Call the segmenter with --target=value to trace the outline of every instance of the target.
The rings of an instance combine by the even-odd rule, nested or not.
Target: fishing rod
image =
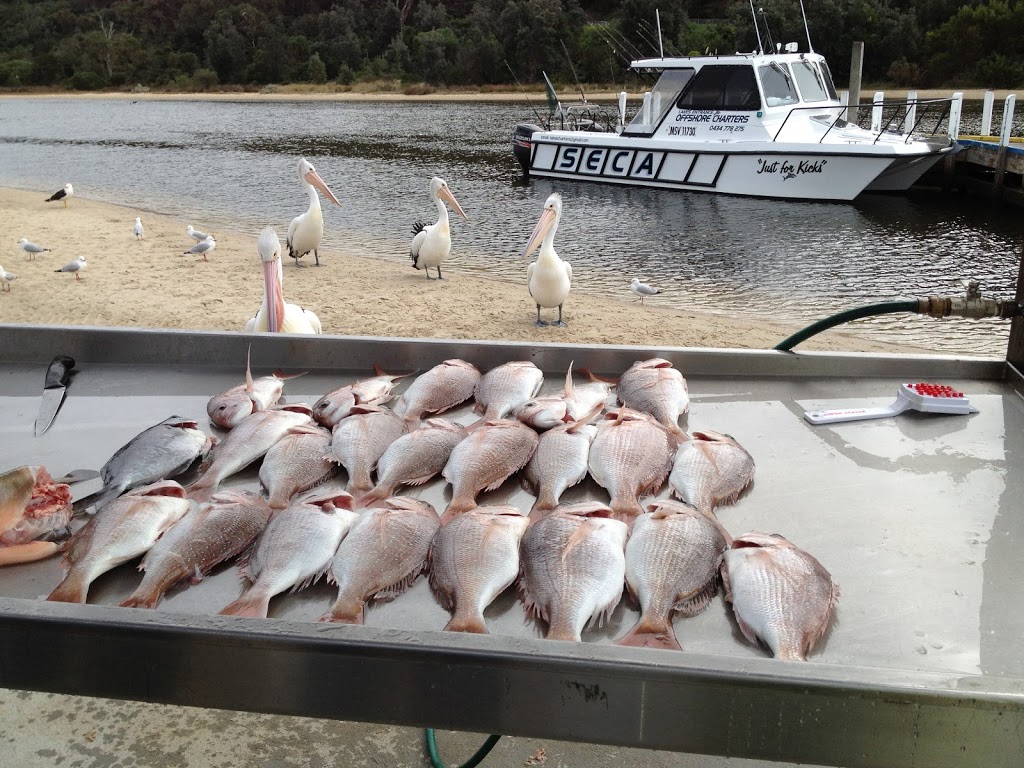
[[[757,15],[754,9],[753,0],[749,0],[750,7],[754,23],[755,32],[757,37],[758,52],[763,55],[764,49],[761,37],[761,35],[757,19]]]
[[[585,94],[576,73],[573,63],[566,46],[560,38],[560,42],[568,62],[575,81],[580,91],[583,103],[587,102]]]
[[[668,50],[669,54],[676,57],[681,57],[682,55],[680,51],[672,45],[670,41],[668,42],[663,42],[662,44],[665,50]],[[649,34],[653,36],[655,32],[647,21],[642,20],[638,23],[646,29]]]
[[[530,106],[539,123],[543,126],[545,123],[544,119],[538,113],[528,95],[509,64],[506,59],[502,59],[516,83],[519,87]]]
[[[776,47],[770,29],[766,13],[763,7],[759,7],[758,10],[764,22],[769,49],[770,52],[776,52]]]
[[[632,60],[623,54],[619,49],[620,46],[610,34],[604,29],[605,23],[594,24],[593,27],[597,33],[602,39],[612,50],[615,55],[624,62],[627,66],[631,64]]]

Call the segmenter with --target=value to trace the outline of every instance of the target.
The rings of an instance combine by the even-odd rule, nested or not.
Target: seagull
[[[11,289],[9,284],[19,277],[14,273],[8,272],[0,265],[0,285],[2,285],[2,290],[8,293]]]
[[[65,209],[67,207],[68,199],[73,196],[74,191],[71,183],[69,182],[64,185],[63,189],[59,190],[44,201],[49,202],[63,200]]]
[[[267,227],[261,233],[257,243],[257,250],[262,264],[264,276],[264,293],[262,305],[257,314],[247,322],[244,328],[245,332],[257,332],[317,334],[322,333],[322,326],[317,316],[312,311],[303,309],[297,305],[284,302],[282,284],[281,244],[276,231],[271,227]]]
[[[188,225],[187,230],[187,234],[192,238],[198,242],[201,242],[212,236],[206,233],[196,230],[191,226],[193,225]]]
[[[289,226],[286,241],[290,256],[298,267],[300,258],[312,251],[316,259],[316,265],[319,266],[318,250],[323,234],[323,218],[317,190],[319,189],[327,198],[340,207],[341,203],[315,170],[314,166],[304,158],[300,158],[298,165],[298,178],[308,191],[310,203],[306,212],[293,219]]]
[[[643,305],[644,297],[652,296],[660,293],[660,289],[654,288],[648,284],[642,283],[639,279],[634,277],[632,280],[630,287],[633,292],[640,296],[640,300]]]
[[[35,255],[44,252],[49,252],[49,249],[29,241],[24,237],[19,240],[18,244],[21,249],[27,253],[29,260],[33,259]]]
[[[562,211],[562,198],[557,192],[547,198],[543,211],[520,257],[528,257],[540,243],[540,250],[537,260],[529,265],[527,275],[529,291],[537,306],[536,326],[544,326],[550,324],[540,318],[541,307],[549,308],[558,307],[559,313],[557,322],[552,324],[558,327],[566,327],[562,314],[562,306],[570,291],[572,276],[572,268],[570,264],[561,260],[553,248],[553,242]]]
[[[55,272],[75,273],[76,280],[81,280],[80,272],[86,269],[87,266],[86,257],[80,256],[79,258],[65,265],[59,269],[55,270]]]
[[[133,228],[133,233],[138,239],[142,239],[144,235],[144,231],[142,223],[140,217],[136,217],[135,222]]]
[[[216,248],[216,241],[212,235],[208,235],[203,241],[197,243],[190,249],[184,252],[185,255],[190,254],[203,254],[204,261],[208,261],[207,255]]]
[[[455,198],[444,179],[435,176],[431,181],[430,192],[438,211],[438,222],[429,226],[417,221],[413,227],[414,237],[412,241],[410,252],[414,268],[424,270],[427,278],[430,279],[429,268],[434,266],[439,274],[437,279],[441,280],[441,264],[450,252],[451,244],[448,213],[445,202],[449,203],[458,214],[468,220],[467,216]]]

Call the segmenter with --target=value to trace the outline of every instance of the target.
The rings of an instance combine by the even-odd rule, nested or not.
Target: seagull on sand
[[[196,242],[201,242],[212,236],[204,232],[199,231],[194,229],[192,225],[188,225],[187,229],[187,233],[189,237],[193,238]]]
[[[642,304],[643,304],[645,298],[660,293],[660,290],[648,284],[640,282],[640,279],[633,277],[630,287],[632,291],[639,296]]]
[[[212,235],[208,235],[203,241],[197,243],[189,250],[184,252],[184,254],[199,254],[203,255],[204,261],[208,261],[207,255],[214,250],[216,246],[216,241]]]
[[[140,217],[136,217],[135,222],[133,228],[133,233],[137,239],[142,239],[144,235],[144,231],[142,223]]]
[[[18,276],[14,273],[8,272],[0,265],[0,285],[3,291],[8,292],[11,290],[10,283],[17,279]]]
[[[66,208],[68,203],[68,199],[73,196],[74,192],[72,184],[69,182],[64,185],[63,189],[59,190],[44,201],[47,202],[58,201],[63,200],[64,206]]]
[[[65,265],[59,269],[55,270],[55,272],[75,273],[76,280],[81,280],[80,273],[87,268],[86,256],[80,256],[79,258]]]
[[[19,240],[18,244],[21,249],[27,253],[29,260],[34,259],[34,256],[40,253],[49,251],[51,250],[29,241],[24,237]]]

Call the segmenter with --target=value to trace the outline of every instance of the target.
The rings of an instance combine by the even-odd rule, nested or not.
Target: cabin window
[[[676,97],[693,76],[694,68],[665,70],[651,91],[649,104],[641,108],[622,133],[628,134],[648,134],[653,133],[673,104]]]
[[[778,62],[772,62],[757,68],[762,87],[766,106],[771,107],[797,103],[799,99],[794,84],[794,79],[788,65]]]
[[[796,79],[798,88],[805,102],[823,101],[828,99],[829,95],[825,80],[821,72],[814,63],[807,61],[799,61],[793,63],[793,69]]]
[[[755,111],[762,107],[753,68],[748,65],[709,65],[700,69],[690,81],[678,100],[677,105],[680,109],[708,109],[742,111]]]
[[[837,101],[839,98],[834,85],[834,82],[826,62],[823,59],[819,64],[830,100]]]

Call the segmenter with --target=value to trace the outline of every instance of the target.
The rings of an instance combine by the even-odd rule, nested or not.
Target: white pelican
[[[36,254],[50,251],[50,249],[29,241],[24,237],[19,240],[18,244],[21,249],[27,253],[29,260],[32,260]]]
[[[322,334],[321,322],[311,310],[304,310],[296,304],[286,304],[283,297],[282,282],[281,245],[276,231],[271,227],[267,227],[261,233],[257,243],[257,250],[263,266],[264,280],[264,293],[262,305],[255,317],[246,322],[245,332],[271,332],[313,334]]]
[[[8,292],[11,290],[10,283],[17,279],[17,275],[7,271],[0,265],[0,285],[2,285],[2,290]]]
[[[71,183],[69,182],[64,185],[63,189],[59,190],[45,200],[47,202],[63,200],[65,209],[67,207],[68,199],[73,196],[74,191]]]
[[[288,229],[287,242],[290,256],[298,267],[300,258],[312,251],[316,259],[316,265],[319,266],[318,250],[323,234],[323,218],[317,189],[336,205],[341,206],[340,202],[315,170],[314,166],[302,157],[298,165],[298,177],[308,190],[310,202],[308,211],[293,219]]]
[[[77,280],[81,280],[80,273],[86,269],[87,265],[85,256],[80,256],[79,258],[54,271],[57,272],[74,273]]]
[[[133,233],[137,239],[142,239],[144,235],[144,229],[141,221],[141,217],[136,217],[133,228]]]
[[[457,213],[467,220],[467,216],[455,198],[444,179],[435,176],[431,181],[431,195],[438,210],[438,222],[429,226],[417,221],[413,227],[414,237],[412,241],[410,253],[414,268],[418,270],[423,269],[430,280],[429,267],[436,267],[438,274],[438,280],[442,279],[440,266],[450,252],[451,242],[448,213],[445,203],[449,203]]]
[[[199,254],[203,255],[204,261],[208,261],[207,255],[216,248],[216,243],[215,239],[212,235],[208,235],[203,241],[197,243],[190,249],[184,252],[185,255],[190,254]]]
[[[639,296],[642,305],[645,297],[652,296],[660,293],[660,290],[648,284],[640,282],[638,278],[634,277],[631,282],[630,289]]]
[[[208,234],[194,229],[192,225],[187,225],[187,234],[193,239],[197,242],[201,242],[212,236]]]
[[[559,311],[558,320],[553,324],[559,327],[566,327],[562,314],[562,306],[569,293],[572,279],[572,268],[570,264],[561,260],[553,248],[553,242],[562,211],[562,198],[557,192],[548,197],[541,215],[520,257],[528,257],[541,243],[537,261],[528,266],[527,274],[529,291],[537,306],[537,326],[544,326],[550,324],[540,318],[540,308],[553,308],[557,306]]]

